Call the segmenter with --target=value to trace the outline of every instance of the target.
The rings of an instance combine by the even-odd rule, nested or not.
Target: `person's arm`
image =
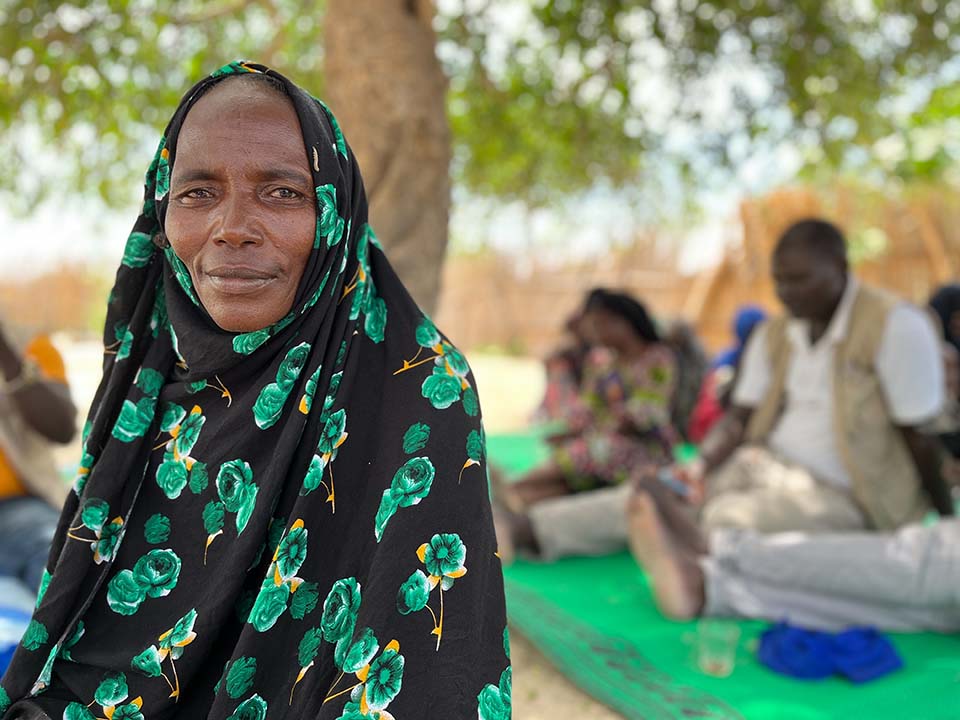
[[[905,441],[920,476],[922,486],[928,495],[935,510],[942,516],[954,516],[954,505],[949,486],[944,479],[941,471],[942,457],[938,439],[931,435],[922,433],[913,427],[899,426],[900,431]]]
[[[935,419],[945,406],[946,399],[943,357],[939,339],[930,318],[920,309],[905,304],[891,312],[885,329],[876,363],[893,422],[903,437],[921,480],[921,484],[936,510],[942,515],[953,515],[953,505],[949,489],[941,474],[941,457],[937,439],[917,429]]]
[[[0,329],[0,370],[9,385],[8,393],[27,424],[40,434],[55,442],[68,443],[73,439],[76,431],[76,410],[65,384],[47,379],[40,375],[35,378],[24,376],[23,372],[30,372],[26,368],[24,359],[13,349],[4,333]]]
[[[703,474],[708,474],[724,463],[743,442],[745,436],[746,428],[753,410],[743,406],[732,406],[710,431],[700,447],[700,457],[703,462]]]

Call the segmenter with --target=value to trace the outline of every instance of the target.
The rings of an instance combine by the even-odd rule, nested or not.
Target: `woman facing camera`
[[[510,691],[503,590],[487,495],[479,404],[468,363],[417,307],[392,271],[367,222],[367,201],[355,159],[327,107],[279,74],[260,65],[233,62],[191,88],[172,117],[147,175],[144,207],[130,235],[109,303],[104,374],[85,429],[82,465],[62,515],[33,620],[2,683],[1,702],[8,718],[123,719],[406,718],[509,717]]]

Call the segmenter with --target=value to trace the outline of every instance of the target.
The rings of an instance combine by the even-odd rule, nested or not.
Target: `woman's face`
[[[621,350],[629,346],[631,342],[636,340],[636,334],[631,324],[619,315],[601,308],[594,308],[585,312],[583,317],[582,326],[585,335],[591,344],[603,346],[615,350]]]
[[[276,323],[290,311],[314,243],[316,216],[313,185],[298,118],[290,101],[251,81],[228,80],[212,89],[190,109],[180,132],[173,168],[165,228],[172,249],[188,268],[200,301],[218,327],[231,332],[250,332]]]

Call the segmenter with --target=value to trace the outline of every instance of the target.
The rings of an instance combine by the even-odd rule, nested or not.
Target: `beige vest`
[[[888,293],[861,285],[853,304],[846,337],[836,348],[833,376],[834,405],[833,410],[837,448],[842,462],[852,481],[852,494],[872,527],[882,530],[892,529],[920,519],[931,507],[911,455],[900,432],[891,420],[879,377],[874,364],[890,311],[902,301]],[[786,332],[788,317],[778,317],[767,323],[766,338],[773,380],[767,395],[752,415],[746,431],[749,442],[764,442],[776,424],[784,405],[786,378],[791,356],[792,346]]]

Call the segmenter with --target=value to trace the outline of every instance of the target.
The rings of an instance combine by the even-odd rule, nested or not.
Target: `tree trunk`
[[[432,27],[434,11],[431,0],[329,0],[327,6],[325,51],[327,99],[359,161],[370,204],[370,221],[401,279],[425,312],[434,312],[440,285],[440,275],[447,245],[450,202],[451,137],[445,110],[446,80],[435,53],[436,40]]]

